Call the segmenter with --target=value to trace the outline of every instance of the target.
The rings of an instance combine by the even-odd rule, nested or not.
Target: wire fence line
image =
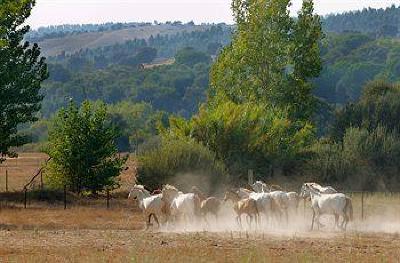
[[[44,186],[42,169],[50,159],[43,159],[40,166],[35,166],[34,172],[29,177],[25,176],[23,180],[13,177],[13,169],[7,169],[11,166],[0,165],[0,168],[7,168],[0,171],[0,202],[5,203],[3,201],[25,207],[32,207],[33,203],[41,202],[44,204],[49,204],[66,209],[70,206],[93,206],[111,208],[115,207],[126,206],[128,193],[106,191],[95,198],[86,198],[69,192],[66,187],[58,191],[51,191]],[[387,192],[357,191],[348,190],[342,192],[352,198],[354,214],[354,219],[363,221],[378,214],[388,214],[394,217],[400,218],[400,192]],[[300,208],[303,204],[303,211],[305,217],[311,213],[309,201],[300,201]],[[28,173],[23,170],[24,174]]]

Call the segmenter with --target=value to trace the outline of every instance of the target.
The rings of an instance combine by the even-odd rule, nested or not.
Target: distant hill
[[[366,33],[382,36],[398,36],[400,27],[400,7],[393,5],[391,7],[384,9],[376,9],[370,8],[359,11],[348,12],[341,14],[326,16],[323,20],[324,31],[340,33],[348,31]]]
[[[64,104],[66,97],[72,97],[79,101],[88,98],[94,100],[98,99],[114,104],[127,99],[136,103],[144,101],[153,105],[155,109],[189,116],[197,111],[197,103],[204,101],[208,82],[208,70],[210,64],[195,67],[175,64],[173,59],[178,51],[186,47],[191,47],[214,58],[222,47],[230,43],[233,26],[218,24],[197,25],[190,23],[173,22],[162,24],[138,23],[91,25],[71,25],[43,28],[30,33],[29,39],[38,40],[44,55],[49,57],[50,79],[46,83],[44,91],[46,96],[42,109],[43,116],[48,116]],[[358,99],[363,85],[370,80],[381,79],[395,82],[400,80],[400,41],[398,37],[398,26],[400,26],[400,7],[393,6],[386,9],[369,9],[324,17],[322,21],[327,37],[323,42],[321,54],[324,62],[324,68],[319,78],[315,80],[316,86],[316,95],[333,104],[341,104]],[[141,67],[143,71],[137,71]]]
[[[153,36],[158,36],[173,35],[184,32],[204,31],[208,29],[213,25],[173,24],[149,25],[145,25],[114,30],[91,32],[75,32],[64,34],[58,37],[45,38],[37,42],[42,49],[44,56],[56,56],[61,54],[64,52],[67,54],[72,54],[87,49],[92,49],[109,46],[125,42],[130,40],[141,39],[146,40]]]

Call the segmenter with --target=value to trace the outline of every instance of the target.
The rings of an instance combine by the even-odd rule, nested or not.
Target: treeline
[[[211,58],[209,55],[200,52],[199,57],[189,58],[190,62],[183,61],[179,59],[180,53],[186,52],[184,48],[183,50],[177,53],[177,59],[173,64],[156,67],[149,69],[141,69],[136,66],[122,65],[116,65],[110,66],[104,69],[92,70],[82,70],[82,72],[71,72],[62,68],[58,69],[57,75],[54,74],[49,81],[45,83],[44,88],[45,97],[41,111],[44,117],[50,117],[56,110],[65,105],[69,98],[72,98],[79,103],[85,100],[101,100],[109,104],[114,104],[122,101],[143,102],[150,103],[155,109],[178,114],[188,117],[197,111],[199,103],[204,101],[205,97],[205,93],[208,83],[208,75]],[[196,56],[197,51],[191,50],[191,55]],[[54,69],[55,65],[50,65],[50,70]]]
[[[158,47],[150,41],[135,41],[118,46],[108,53],[102,49],[78,52],[81,63],[64,54],[53,59],[49,69],[53,74],[43,90],[45,97],[41,114],[43,118],[32,127],[26,127],[25,133],[30,133],[43,143],[43,147],[54,159],[48,174],[59,186],[67,184],[76,192],[88,190],[94,192],[118,187],[118,176],[126,159],[115,154],[119,151],[137,152],[139,182],[153,188],[172,182],[184,190],[195,183],[210,192],[222,185],[242,185],[246,183],[248,170],[253,170],[257,179],[268,181],[281,180],[297,182],[307,180],[335,185],[344,190],[398,190],[400,186],[400,86],[388,83],[398,81],[399,44],[392,38],[376,38],[371,35],[359,33],[328,34],[327,38],[323,39],[321,18],[314,14],[313,1],[304,1],[298,19],[290,17],[288,1],[275,0],[269,5],[270,0],[238,0],[232,7],[237,24],[231,42],[225,45],[220,38],[206,38],[219,33],[218,28],[204,32],[176,35]],[[160,64],[160,52],[172,52],[181,43],[182,47],[173,53],[174,59]],[[97,66],[95,58],[101,53],[107,59],[104,66]],[[44,67],[42,81],[47,77]],[[154,43],[162,43],[162,36]]]
[[[156,21],[152,22],[154,23],[146,22],[115,23],[111,22],[100,24],[73,24],[53,25],[39,28],[35,30],[29,31],[25,36],[26,41],[34,41],[32,42],[42,41],[47,39],[60,38],[65,36],[85,33],[94,32],[100,32],[120,30],[124,29],[155,25],[164,25]],[[183,23],[180,21],[175,21],[173,22],[169,21],[165,23],[165,25],[180,26],[187,26],[185,25],[194,26],[194,22]]]
[[[104,68],[111,64],[126,64],[129,59],[137,54],[141,50],[145,48],[152,48],[157,50],[157,58],[169,58],[174,57],[177,51],[186,47],[191,47],[207,53],[211,55],[216,55],[217,51],[230,42],[232,30],[231,28],[223,25],[214,25],[207,29],[190,32],[182,32],[170,35],[159,35],[151,36],[148,40],[138,39],[119,44],[93,49],[85,49],[73,54],[68,54],[62,53],[58,56],[49,58],[49,62],[61,64],[70,70],[80,71],[83,67]]]
[[[361,11],[348,12],[343,14],[331,15],[324,18],[323,25],[326,32],[335,32],[339,33],[347,31],[367,33],[380,37],[383,36],[398,36],[400,24],[400,7],[393,5],[385,9],[381,8],[381,9],[366,8]]]
[[[376,39],[367,35],[359,33],[344,33],[340,34],[332,33],[327,35],[322,49],[321,54],[324,64],[323,70],[319,78],[314,81],[317,87],[315,94],[330,103],[342,105],[349,102],[358,100],[361,94],[362,88],[368,81],[377,80],[386,80],[392,82],[400,81],[400,43],[396,40],[384,38]]]
[[[142,71],[135,70],[139,63],[147,63],[173,57],[179,49],[189,46],[210,56],[215,56],[230,40],[230,32],[220,27],[214,27],[203,32],[182,33],[174,36],[156,36],[148,41],[140,40],[130,41],[122,45],[118,45],[92,50],[85,50],[73,55],[61,55],[55,58],[50,58],[50,80],[46,84],[45,94],[47,98],[44,103],[42,112],[45,116],[49,116],[61,105],[60,101],[67,97],[72,97],[80,101],[85,98],[96,99],[102,99],[108,103],[114,103],[129,97],[133,98],[131,93],[136,93],[144,81],[134,82],[135,79],[143,80],[148,75],[162,75],[171,73],[171,68],[175,68],[179,72],[185,71],[194,76],[200,75],[202,79],[201,85],[195,84],[204,90],[208,86],[207,67],[191,69],[172,66],[168,66]],[[342,105],[350,101],[355,101],[360,97],[362,88],[368,81],[382,79],[394,82],[399,80],[400,66],[399,62],[400,48],[400,42],[383,38],[377,39],[361,33],[350,33],[336,34],[332,33],[327,35],[322,45],[321,52],[323,64],[323,70],[320,77],[315,80],[316,87],[315,94],[329,103]],[[166,85],[164,80],[174,76],[162,76],[159,81],[157,90],[162,91],[164,87],[171,87],[170,83]],[[176,109],[154,106],[157,108],[176,113]],[[192,109],[183,110],[192,114]],[[154,89],[152,96],[156,96]],[[204,101],[200,98],[196,101]],[[155,79],[152,83],[157,84]],[[175,91],[173,86],[171,92]],[[83,88],[83,83],[87,90]]]

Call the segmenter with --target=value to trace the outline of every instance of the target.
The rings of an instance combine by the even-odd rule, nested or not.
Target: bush
[[[332,138],[338,141],[342,141],[346,129],[353,127],[364,128],[370,131],[374,131],[379,126],[385,127],[389,131],[400,131],[400,101],[399,97],[400,93],[400,85],[378,81],[376,82],[371,82],[364,87],[363,93],[360,99],[357,103],[347,105],[337,113],[336,121],[333,125],[331,133]]]
[[[215,154],[202,145],[190,138],[184,137],[180,137],[164,136],[159,147],[151,149],[139,156],[139,168],[138,172],[139,176],[138,181],[152,189],[161,188],[163,184],[169,183],[175,185],[180,189],[184,189],[188,190],[195,185],[203,189],[211,192],[218,188],[220,184],[224,183],[226,179],[226,172],[223,164],[216,160]]]
[[[385,128],[378,126],[375,130],[369,131],[364,128],[350,128],[346,130],[342,143],[333,143],[321,141],[314,145],[313,149],[315,154],[311,162],[313,173],[320,181],[325,182],[333,183],[337,182],[347,186],[348,190],[352,189],[363,190],[397,190],[400,181],[398,175],[400,167],[400,139],[397,133],[389,131]]]
[[[230,174],[235,175],[232,179],[237,183],[246,182],[248,170],[252,169],[257,175],[268,176],[278,175],[282,171],[288,174],[300,165],[307,157],[308,148],[314,140],[314,128],[309,123],[299,122],[289,120],[287,112],[275,109],[262,104],[255,105],[251,103],[238,104],[228,101],[209,108],[202,108],[197,116],[193,117],[191,122],[175,119],[171,119],[171,132],[183,136],[191,136],[216,153],[218,159],[224,162]]]

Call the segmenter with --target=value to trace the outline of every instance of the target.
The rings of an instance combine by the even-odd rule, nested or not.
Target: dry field
[[[17,158],[11,158],[0,164],[0,192],[5,192],[6,188],[6,170],[8,173],[8,191],[11,192],[17,191],[21,191],[26,184],[30,181],[34,174],[36,174],[42,165],[44,165],[48,157],[46,154],[40,153],[19,153]],[[127,191],[126,186],[130,185],[134,182],[135,172],[135,163],[131,157],[126,164],[130,169],[123,171],[120,178],[122,187],[121,191],[122,190]],[[33,186],[38,186],[40,183],[38,178],[34,182]]]
[[[400,255],[400,239],[398,234],[363,232],[352,231],[345,233],[332,231],[314,232],[303,231],[291,232],[268,231],[264,233],[228,231],[212,232],[166,232],[144,231],[140,215],[136,209],[107,209],[83,207],[77,207],[65,210],[58,208],[37,208],[31,209],[3,208],[0,213],[0,262],[162,262],[311,262],[347,262],[351,261],[376,262],[398,262]]]
[[[361,222],[361,194],[353,194],[355,220],[349,227],[349,231],[345,233],[330,228],[331,219],[323,218],[323,221],[328,226],[320,231],[309,232],[310,214],[309,205],[300,205],[298,217],[292,218],[290,229],[269,227],[256,231],[238,231],[230,215],[221,219],[218,226],[213,226],[208,233],[202,224],[197,223],[185,228],[145,231],[142,217],[137,207],[133,202],[127,201],[121,193],[116,193],[110,204],[110,209],[106,208],[104,199],[84,202],[71,200],[66,211],[61,202],[49,203],[34,201],[30,202],[27,209],[23,209],[22,202],[0,200],[0,262],[162,262],[321,262],[400,262],[400,196],[388,194],[364,195],[364,212],[366,219]],[[13,171],[9,174],[9,189],[20,190],[39,166],[48,157],[38,154],[23,154],[19,160],[9,160],[0,167],[0,192],[4,191],[2,183],[5,166]],[[134,169],[130,169],[121,178],[125,192],[131,183]],[[130,161],[128,166],[133,167],[135,162]]]

